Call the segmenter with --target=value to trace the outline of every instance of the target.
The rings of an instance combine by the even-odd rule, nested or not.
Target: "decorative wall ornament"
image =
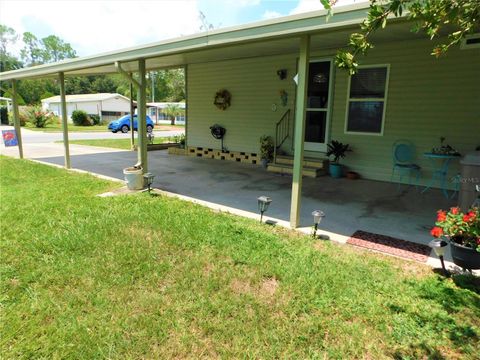
[[[215,106],[221,110],[226,110],[231,104],[231,95],[229,91],[225,89],[222,89],[215,94],[214,103]]]

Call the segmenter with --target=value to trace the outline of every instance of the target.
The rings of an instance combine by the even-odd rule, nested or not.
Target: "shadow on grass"
[[[430,360],[441,360],[448,359],[440,353],[440,351],[427,345],[423,343],[416,346],[410,346],[408,350],[399,350],[395,351],[392,355],[393,359],[398,360],[413,359],[422,358],[427,358]]]

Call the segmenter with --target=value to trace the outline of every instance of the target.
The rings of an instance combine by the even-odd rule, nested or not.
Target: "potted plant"
[[[458,207],[453,207],[448,211],[439,210],[437,213],[437,220],[435,225],[430,232],[432,236],[438,238],[444,236],[450,244],[452,254],[453,262],[457,265],[465,269],[480,269],[480,212],[479,208],[472,208],[467,213],[463,213]]]
[[[333,156],[333,161],[329,165],[329,171],[332,177],[337,178],[342,177],[343,171],[342,166],[339,162],[340,158],[344,158],[347,151],[352,151],[349,144],[344,144],[336,140],[332,140],[327,146],[328,150],[326,154],[328,157]]]
[[[260,152],[262,165],[265,169],[267,166],[267,164],[273,160],[274,146],[273,140],[271,136],[265,135],[263,135],[260,139]]]

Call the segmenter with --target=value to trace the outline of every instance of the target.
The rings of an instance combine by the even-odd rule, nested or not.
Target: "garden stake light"
[[[153,182],[155,175],[151,173],[146,173],[143,175],[146,183],[148,187],[148,191],[150,195],[151,193],[151,186]]]
[[[313,238],[316,238],[316,233],[318,229],[318,226],[321,221],[325,215],[324,211],[316,210],[312,212],[312,215],[314,219],[314,227]]]
[[[445,277],[449,277],[450,275],[446,268],[444,263],[444,259],[445,249],[448,244],[447,242],[439,239],[432,239],[434,240],[430,241],[429,246],[434,250],[435,254],[439,257],[444,274]]]
[[[260,212],[261,216],[260,217],[260,222],[262,222],[264,212],[266,212],[267,211],[269,206],[272,201],[273,200],[269,197],[265,196],[261,196],[257,199],[258,201],[258,208]]]

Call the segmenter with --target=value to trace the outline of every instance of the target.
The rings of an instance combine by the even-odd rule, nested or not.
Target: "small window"
[[[480,33],[476,33],[478,34],[474,34],[468,35],[462,40],[461,44],[461,48],[462,50],[469,49],[475,49],[480,48]]]
[[[359,68],[357,74],[350,77],[346,122],[345,131],[348,133],[379,135],[383,135],[383,127],[388,84],[388,77],[389,69],[387,65],[379,65],[377,66],[365,67]]]

